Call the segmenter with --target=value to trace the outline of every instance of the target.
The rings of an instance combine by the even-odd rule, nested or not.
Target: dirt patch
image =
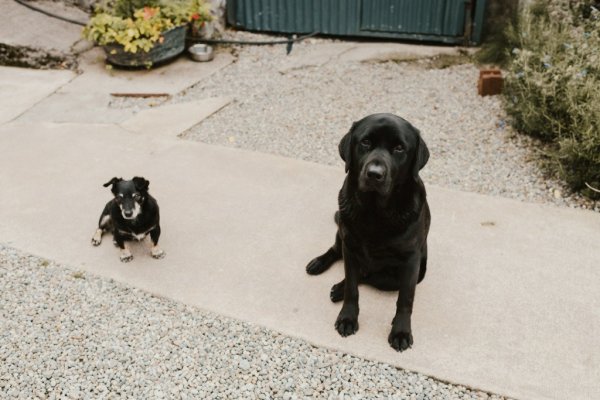
[[[428,69],[443,69],[458,65],[468,64],[473,63],[473,59],[471,55],[467,52],[459,51],[459,54],[441,54],[441,55],[429,58],[417,60],[416,62],[423,65]]]
[[[65,69],[74,70],[77,66],[76,57],[69,55],[65,55],[58,52],[49,52],[44,50],[23,46],[13,46],[0,43],[0,66],[7,66],[27,68],[38,69]]]

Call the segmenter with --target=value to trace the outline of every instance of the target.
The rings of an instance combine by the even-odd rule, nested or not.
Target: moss
[[[22,46],[13,46],[0,43],[0,65],[5,66],[39,69],[75,69],[77,65],[75,58],[72,56],[66,56],[61,54],[48,52],[40,49]]]

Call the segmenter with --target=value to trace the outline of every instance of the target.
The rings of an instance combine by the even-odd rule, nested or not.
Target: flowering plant
[[[210,7],[202,0],[118,0],[114,1],[106,1],[97,7],[94,15],[83,30],[84,37],[95,42],[100,45],[121,44],[126,52],[135,53],[141,50],[147,52],[157,43],[161,43],[164,39],[162,34],[172,28],[188,24],[197,26],[211,20]]]

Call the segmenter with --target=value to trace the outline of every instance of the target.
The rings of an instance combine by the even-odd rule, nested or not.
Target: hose
[[[58,15],[45,10],[27,3],[25,1],[21,0],[14,0],[15,2],[32,10],[39,12],[43,14],[63,21],[82,26],[83,26],[87,25],[83,22]]]

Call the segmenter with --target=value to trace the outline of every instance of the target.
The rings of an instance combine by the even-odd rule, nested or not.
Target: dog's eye
[[[122,197],[118,196],[117,197],[116,195],[115,200],[117,203],[121,203],[122,201]]]
[[[134,200],[139,201],[141,200],[142,196],[139,194],[134,194],[133,196]]]
[[[404,152],[404,147],[401,145],[399,145],[395,147],[394,150],[395,153],[399,153]]]
[[[371,146],[371,141],[367,139],[363,139],[362,141],[361,139],[361,145],[368,148],[369,147]]]

